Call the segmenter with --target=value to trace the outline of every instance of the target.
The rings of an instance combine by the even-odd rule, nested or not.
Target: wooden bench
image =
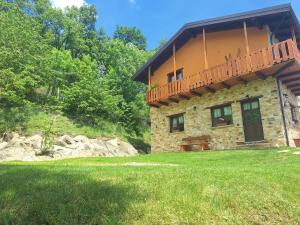
[[[191,137],[183,138],[182,140],[183,144],[179,147],[181,147],[181,151],[186,151],[199,150],[203,151],[205,150],[209,150],[209,143],[211,139],[212,138],[208,135],[201,135],[203,136]],[[198,146],[198,149],[194,149],[193,150],[194,146]]]

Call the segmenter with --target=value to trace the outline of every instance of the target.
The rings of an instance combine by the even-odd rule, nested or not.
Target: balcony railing
[[[215,66],[211,68],[192,75],[185,76],[184,79],[175,81],[171,83],[151,89],[147,93],[147,102],[150,104],[169,99],[170,98],[179,95],[187,94],[194,90],[207,86],[224,82],[235,77],[239,77],[250,73],[255,72],[272,67],[274,65],[294,59],[300,63],[300,53],[295,42],[291,39],[251,52],[249,55],[237,58],[226,63]]]

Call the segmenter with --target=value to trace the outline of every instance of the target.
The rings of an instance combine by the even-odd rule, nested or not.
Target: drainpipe
[[[289,141],[288,133],[287,128],[285,114],[283,107],[282,92],[281,94],[280,82],[278,77],[277,76],[276,80],[278,92],[280,104],[280,106],[282,117],[284,128],[286,143],[286,145],[289,147],[290,146]]]

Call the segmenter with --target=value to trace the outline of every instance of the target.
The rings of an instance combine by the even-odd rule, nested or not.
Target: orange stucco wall
[[[225,56],[235,58],[238,56],[246,55],[246,48],[243,28],[226,31],[209,33],[206,34],[207,55],[208,67],[210,67],[227,62]],[[183,68],[183,76],[187,75],[191,75],[204,70],[204,52],[202,35],[198,35],[197,37],[191,39],[181,48],[176,53],[176,65],[177,69]],[[269,45],[268,37],[268,30],[266,27],[261,30],[255,27],[248,27],[247,29],[250,52],[264,47]],[[159,86],[167,84],[167,74],[173,71],[173,58],[171,57],[155,71],[151,77],[151,84],[155,84]]]

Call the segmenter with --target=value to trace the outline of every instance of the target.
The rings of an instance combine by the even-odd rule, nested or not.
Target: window
[[[176,79],[178,80],[182,80],[183,78],[183,69],[180,69],[176,71]],[[172,72],[168,74],[168,83],[170,83],[174,81],[174,72]]]
[[[296,123],[298,122],[297,113],[297,107],[293,106],[295,105],[290,104],[291,110],[291,114],[293,122],[297,122]]]
[[[229,125],[233,123],[232,116],[232,112],[231,105],[227,105],[223,106],[220,106],[212,108],[211,107],[212,125],[214,127]]]
[[[170,118],[170,130],[171,134],[173,132],[180,131],[184,131],[184,115],[183,114],[177,115],[176,115],[168,117]]]

